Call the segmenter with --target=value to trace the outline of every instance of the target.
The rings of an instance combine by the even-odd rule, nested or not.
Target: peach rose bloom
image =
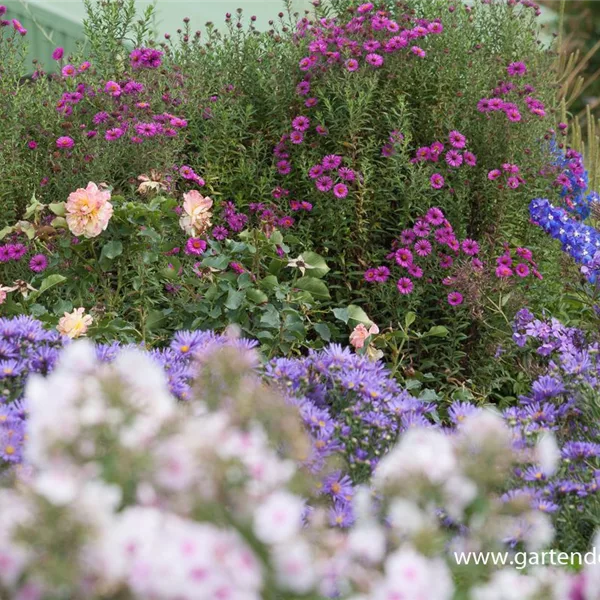
[[[59,321],[57,328],[60,333],[74,339],[86,334],[88,327],[92,324],[93,320],[90,315],[85,315],[85,309],[81,307],[76,309],[71,313],[65,312],[63,317]]]
[[[211,226],[211,220],[212,214],[210,210],[212,208],[213,202],[211,198],[202,196],[198,191],[192,190],[184,195],[183,213],[180,219],[180,226],[189,236],[193,236],[204,233],[207,228]]]
[[[81,188],[70,194],[65,207],[66,211],[66,219],[70,232],[76,236],[82,236],[88,238],[96,237],[106,230],[109,221],[113,213],[113,205],[109,202],[111,195],[109,191],[99,189],[95,183],[89,182],[85,189]]]
[[[364,324],[358,324],[354,329],[350,335],[350,343],[355,349],[359,349],[363,348],[366,340],[369,336],[379,333],[379,328],[374,324],[367,330]]]

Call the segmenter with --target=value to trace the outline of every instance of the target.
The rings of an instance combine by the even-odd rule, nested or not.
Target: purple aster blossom
[[[452,167],[460,167],[463,162],[463,156],[458,152],[454,150],[451,150],[445,153],[445,159],[448,165]]]
[[[33,272],[38,273],[43,272],[47,268],[48,264],[47,257],[43,254],[36,254],[30,259],[29,263],[29,267]]]
[[[401,295],[406,295],[410,294],[413,290],[414,285],[411,279],[407,277],[401,277],[397,282],[396,286]]]

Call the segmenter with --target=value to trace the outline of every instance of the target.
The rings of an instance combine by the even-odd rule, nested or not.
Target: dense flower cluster
[[[419,283],[419,287],[427,285],[441,285],[450,289],[446,292],[448,305],[455,306],[462,304],[467,291],[465,281],[477,276],[489,269],[480,257],[480,245],[477,241],[467,238],[459,241],[452,227],[441,209],[434,207],[416,221],[413,227],[403,230],[392,246],[392,251],[386,258],[391,261],[391,268],[399,267],[401,276],[396,283],[397,290],[402,295],[409,296],[415,289],[415,283]],[[496,259],[494,270],[496,278],[506,280],[514,277],[521,279],[531,276],[542,278],[533,259],[532,252],[526,248],[518,248],[513,251],[508,244],[504,244],[504,253]],[[364,279],[370,283],[385,283],[390,276],[391,270],[388,266],[370,267],[364,274]]]
[[[354,518],[352,511],[353,483],[367,481],[379,460],[395,442],[401,432],[411,427],[430,425],[425,416],[433,410],[433,406],[420,401],[401,389],[381,362],[374,362],[336,345],[319,352],[311,351],[305,359],[274,359],[265,366],[266,379],[276,384],[290,402],[298,407],[303,422],[311,434],[312,452],[307,465],[312,472],[321,472],[328,458],[335,454],[343,454],[346,464],[345,470],[332,472],[320,484],[320,492],[330,497],[333,502],[330,518],[331,525],[348,526]]]
[[[412,427],[377,465],[373,477],[374,494],[362,486],[352,499],[357,521],[347,532],[326,527],[320,507],[308,512],[305,497],[290,491],[303,483],[294,462],[303,454],[304,437],[283,412],[276,423],[269,423],[277,402],[249,370],[258,360],[247,349],[215,348],[202,353],[199,383],[189,404],[175,404],[162,369],[139,349],[124,349],[109,366],[101,361],[90,342],[76,342],[63,352],[55,371],[46,378],[35,374],[28,383],[29,427],[25,450],[30,470],[14,473],[19,485],[0,489],[0,592],[11,597],[51,597],[66,590],[92,599],[106,597],[106,590],[119,590],[136,598],[165,599],[192,594],[197,598],[242,597],[250,600],[281,595],[351,598],[359,594],[375,599],[405,596],[449,600],[457,593],[472,591],[472,598],[504,597],[507,590],[520,590],[520,600],[568,597],[572,586],[581,584],[558,571],[524,575],[481,568],[467,584],[452,577],[456,564],[444,556],[443,545],[459,552],[474,548],[491,550],[504,548],[508,532],[526,530],[522,540],[529,550],[543,550],[553,535],[546,516],[527,508],[518,498],[499,503],[496,490],[516,460],[510,432],[497,415],[489,411],[463,417],[454,437],[430,428]],[[440,523],[440,505],[449,517],[463,526],[459,537]],[[178,351],[189,354],[195,341],[181,338]],[[331,478],[331,489],[341,494],[346,484]],[[438,548],[428,541],[435,538],[443,542]]]
[[[548,168],[553,178],[553,186],[559,189],[566,210],[582,219],[588,218],[590,214],[592,205],[599,200],[597,192],[588,192],[589,176],[583,162],[583,156],[578,152],[570,148],[563,150],[559,147],[554,137],[550,142],[550,149],[556,158],[555,163]]]
[[[600,268],[600,233],[594,227],[587,225],[583,222],[570,216],[564,208],[556,207],[546,199],[533,199],[530,204],[530,212],[532,221],[539,226],[552,237],[561,242],[563,251],[573,257],[576,262],[582,265],[581,271],[592,284],[596,281],[598,272]]]

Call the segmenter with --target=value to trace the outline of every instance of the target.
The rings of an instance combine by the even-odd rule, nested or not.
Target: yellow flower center
[[[187,353],[190,349],[189,345],[183,345],[182,347],[181,345],[180,351],[184,353]]]
[[[13,455],[16,451],[13,445],[7,445],[5,448],[5,454],[9,455]]]

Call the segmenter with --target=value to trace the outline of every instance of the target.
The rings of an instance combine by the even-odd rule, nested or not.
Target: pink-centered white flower
[[[210,197],[204,197],[196,190],[192,190],[184,195],[183,213],[180,219],[180,226],[188,235],[193,237],[204,232],[211,226],[211,222],[213,201]]]
[[[113,214],[113,207],[110,202],[111,194],[109,190],[101,190],[94,182],[89,182],[86,188],[80,188],[70,194],[65,206],[67,224],[71,233],[76,236],[82,236],[88,238],[97,237],[107,228],[109,221]]]

